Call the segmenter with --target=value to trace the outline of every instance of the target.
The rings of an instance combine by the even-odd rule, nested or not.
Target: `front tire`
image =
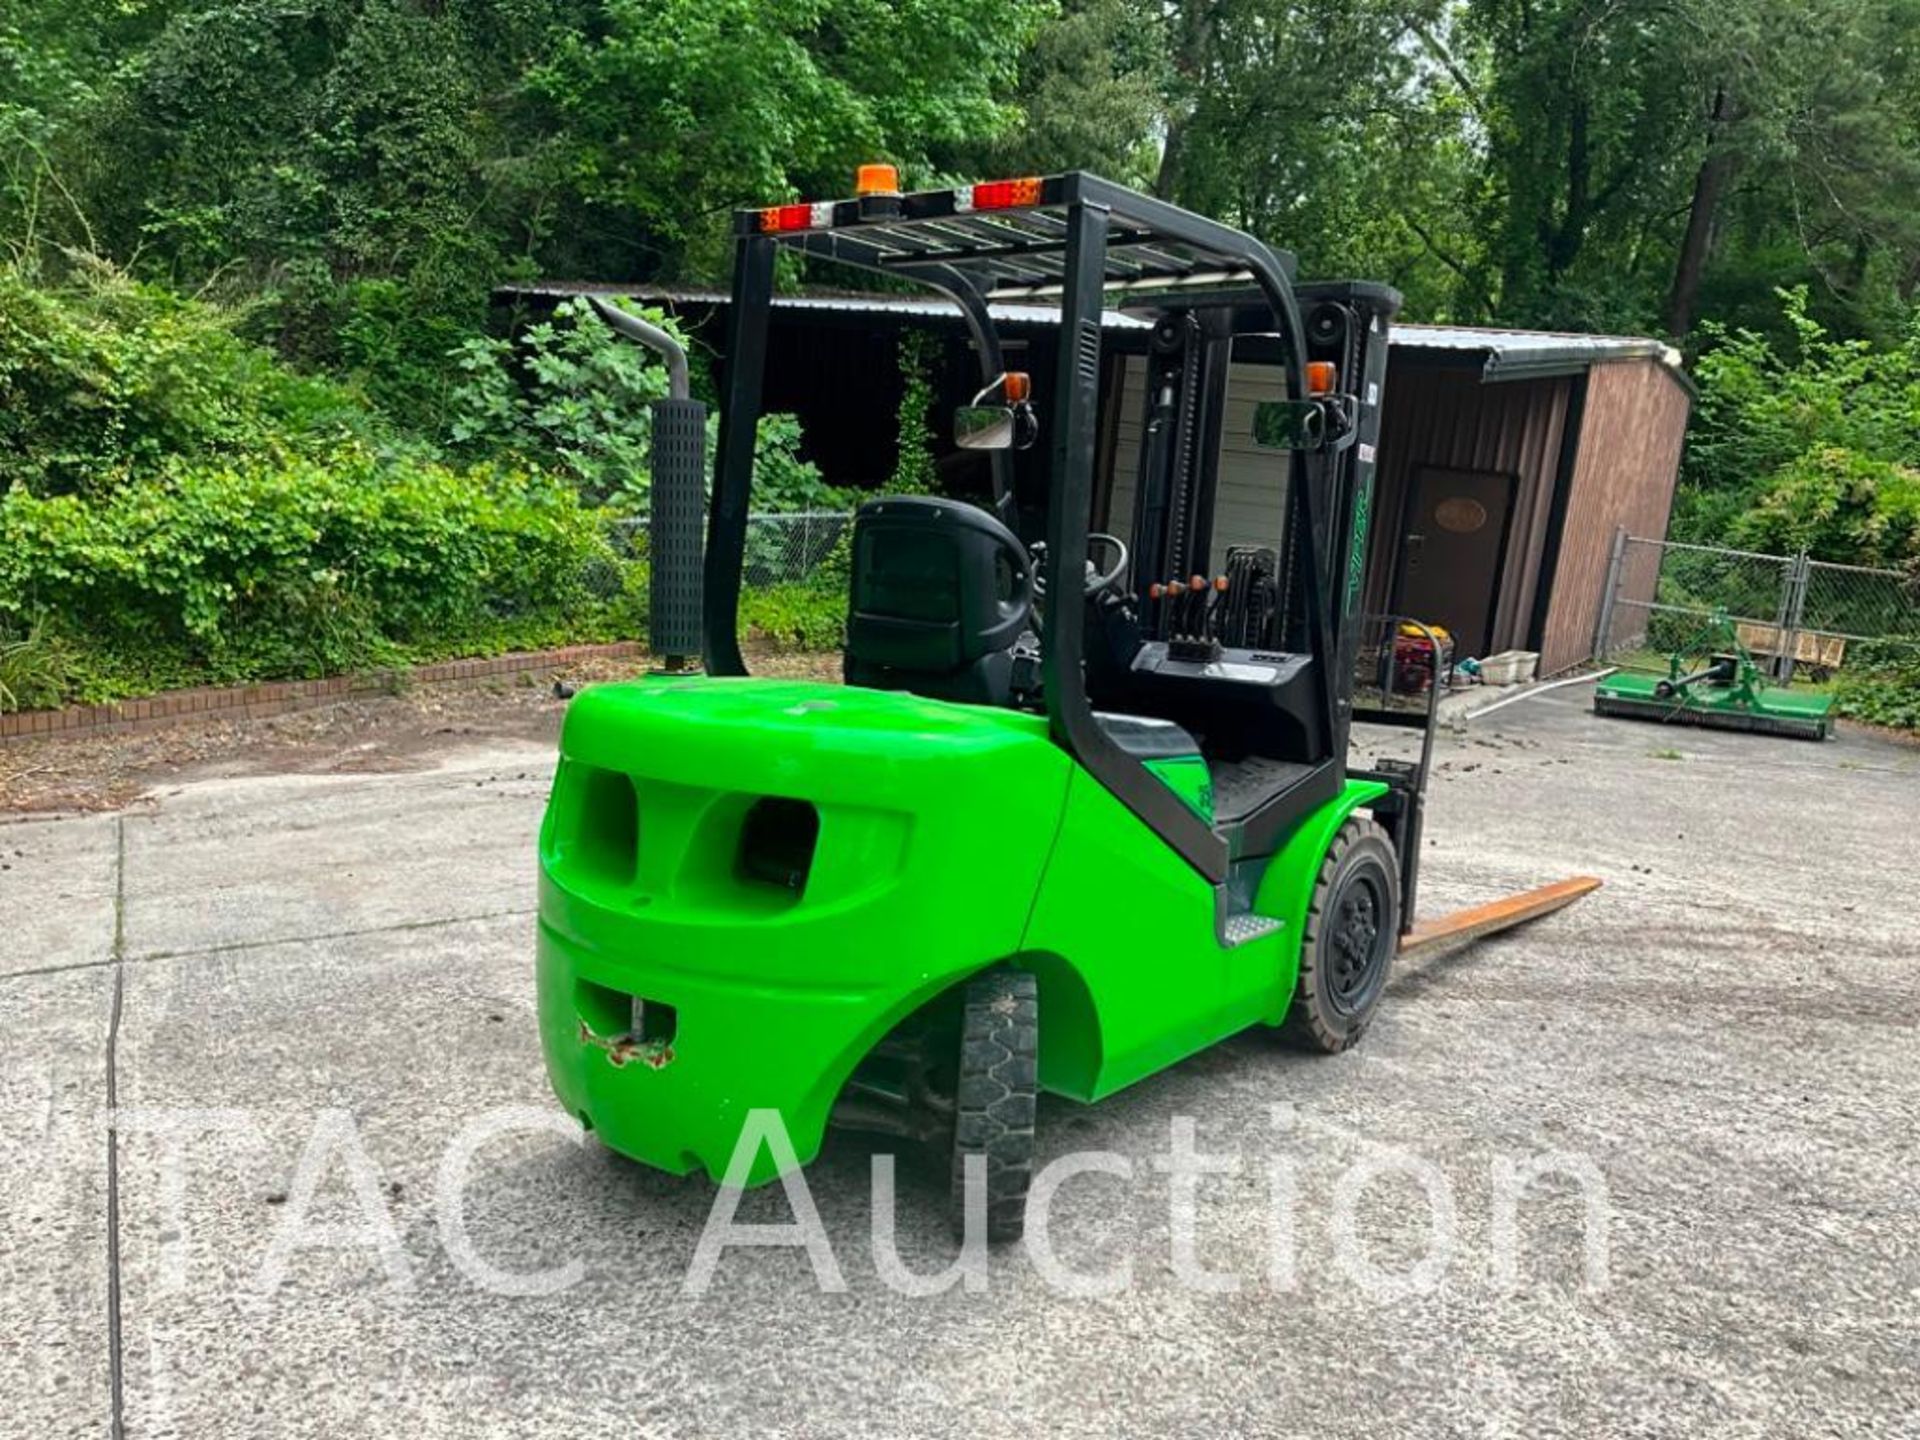
[[[1336,1055],[1361,1040],[1378,1006],[1398,944],[1402,906],[1398,859],[1386,832],[1369,819],[1349,818],[1334,838],[1321,865],[1307,915],[1296,992],[1281,1030],[1285,1038],[1305,1050]]]
[[[1037,1100],[1037,983],[1031,972],[995,969],[976,977],[966,987],[960,1037],[951,1174],[951,1215],[955,1233],[964,1238],[966,1156],[983,1155],[986,1167],[986,1230],[989,1243],[1007,1243],[1022,1237],[1033,1162]]]

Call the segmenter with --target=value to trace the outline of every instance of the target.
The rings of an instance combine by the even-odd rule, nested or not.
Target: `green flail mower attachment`
[[[1595,691],[1594,710],[1598,714],[1824,741],[1832,733],[1832,696],[1773,685],[1740,641],[1727,616],[1717,612],[1694,642],[1670,655],[1666,677],[1620,671],[1601,679]]]

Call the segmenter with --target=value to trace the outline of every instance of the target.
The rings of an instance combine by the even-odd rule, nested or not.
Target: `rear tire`
[[[1399,866],[1394,848],[1384,831],[1370,819],[1347,819],[1329,847],[1318,874],[1306,920],[1297,987],[1281,1032],[1288,1041],[1308,1051],[1334,1055],[1352,1047],[1363,1037],[1381,998],[1399,939],[1401,906]]]
[[[999,1245],[1022,1237],[1033,1161],[1037,1099],[1037,984],[1031,972],[994,969],[975,978],[966,987],[960,1037],[951,1174],[950,1212],[955,1233],[964,1238],[966,1156],[976,1154],[986,1157],[987,1241]]]

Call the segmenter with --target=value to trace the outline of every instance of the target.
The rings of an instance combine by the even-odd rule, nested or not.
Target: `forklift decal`
[[[1353,532],[1348,559],[1345,610],[1347,614],[1354,614],[1364,578],[1367,533],[1369,527],[1372,492],[1371,475],[1361,481],[1355,498]]]

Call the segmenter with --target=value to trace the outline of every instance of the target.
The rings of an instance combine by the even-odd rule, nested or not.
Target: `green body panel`
[[[1215,889],[1092,776],[1077,769],[1068,790],[1057,843],[1036,897],[1024,942],[1025,961],[1040,978],[1041,1082],[1045,1088],[1083,1100],[1097,1099],[1177,1061],[1249,1022],[1232,1014],[1227,994],[1227,952],[1215,941]],[[1277,969],[1283,937],[1277,933],[1253,943]],[[1062,979],[1078,979],[1083,997]]]
[[[1311,816],[1266,870],[1254,910],[1284,922],[1275,932],[1230,948],[1217,941],[1217,891],[1087,772],[1075,768],[1057,840],[1026,930],[1022,963],[1040,976],[1041,1078],[1044,1088],[1085,1101],[1109,1095],[1261,1020],[1279,1023],[1293,992],[1307,900],[1328,842],[1352,810],[1385,793],[1384,785],[1356,781]]]
[[[816,1154],[835,1098],[856,1064],[902,1018],[973,972],[1008,959],[1035,971],[1041,986],[1041,1080],[1047,1088],[1082,1100],[1104,1096],[1257,1021],[1280,1021],[1292,994],[1307,900],[1325,848],[1342,820],[1385,788],[1357,781],[1311,818],[1264,874],[1255,909],[1284,922],[1280,930],[1230,949],[1217,943],[1216,890],[1049,739],[1045,720],[1007,710],[926,700],[904,693],[774,680],[694,678],[592,686],[572,701],[561,740],[562,758],[542,833],[537,965],[541,1035],[550,1081],[561,1102],[616,1150],[668,1171],[724,1174],[749,1108],[779,1108],[803,1165]],[[737,861],[746,814],[762,796],[809,801],[820,816],[813,862],[801,893],[744,875]],[[627,1044],[634,995],[675,1012],[672,1040]],[[763,1150],[748,1183],[772,1179],[773,1163]]]
[[[816,1154],[831,1104],[855,1062],[906,1013],[983,964],[1016,952],[1074,767],[1035,717],[847,687],[768,680],[700,678],[592,686],[572,701],[561,738],[562,759],[542,833],[538,971],[540,1023],[549,1077],[559,1099],[615,1149],[668,1171],[724,1173],[748,1108],[780,1108],[802,1164]],[[820,815],[815,859],[802,896],[741,877],[735,860],[746,810],[763,795],[811,801]],[[623,1058],[608,1047],[628,1025],[614,999],[634,993],[678,1011],[670,1057]],[[772,1176],[764,1151],[752,1181]],[[632,824],[608,817],[633,804]]]
[[[1190,756],[1146,760],[1143,767],[1155,776],[1200,818],[1210,826],[1214,820],[1214,802],[1211,773],[1203,757],[1197,753]]]

